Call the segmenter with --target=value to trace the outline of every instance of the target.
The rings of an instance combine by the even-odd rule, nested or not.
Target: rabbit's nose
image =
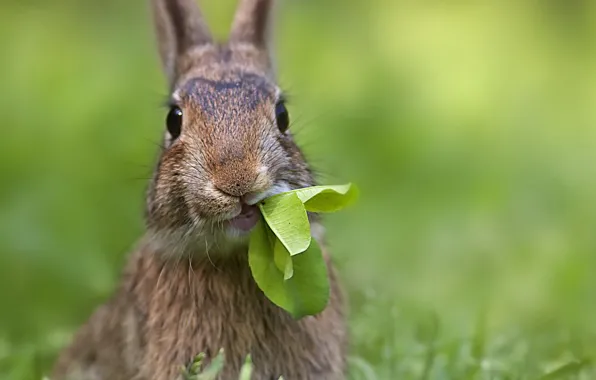
[[[250,192],[250,188],[244,184],[239,182],[233,182],[231,183],[215,185],[219,190],[228,195],[241,198],[246,194]]]
[[[245,163],[232,161],[227,163],[217,169],[213,180],[215,187],[224,193],[236,197],[242,197],[252,191],[257,177],[256,170],[250,170]]]

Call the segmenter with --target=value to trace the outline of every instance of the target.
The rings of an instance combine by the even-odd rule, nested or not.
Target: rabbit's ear
[[[159,51],[163,67],[170,82],[172,85],[178,75],[177,68],[178,62],[181,56],[191,48],[197,46],[212,43],[212,38],[208,28],[204,21],[200,10],[195,0],[152,0],[153,13]]]
[[[267,51],[270,37],[270,32],[269,27],[272,10],[275,0],[239,0],[239,4],[234,19],[229,40],[233,43],[246,43],[251,44],[263,51]]]

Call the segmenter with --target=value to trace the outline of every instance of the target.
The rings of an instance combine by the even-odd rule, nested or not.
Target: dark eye
[[[287,110],[283,101],[281,101],[276,104],[276,117],[277,125],[280,131],[283,133],[288,129],[289,123],[289,115]]]
[[[167,128],[171,136],[172,140],[176,139],[180,135],[181,131],[182,123],[182,110],[176,106],[172,106],[167,116],[166,121]]]

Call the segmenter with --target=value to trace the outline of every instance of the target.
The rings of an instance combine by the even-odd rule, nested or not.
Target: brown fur
[[[56,367],[55,375],[64,375],[67,369],[73,370],[73,363],[87,374],[93,373],[96,377],[83,376],[79,378],[120,380],[129,379],[175,379],[180,372],[181,365],[186,364],[199,352],[204,352],[210,357],[223,347],[227,360],[222,379],[236,379],[244,357],[250,352],[255,366],[254,379],[277,379],[281,374],[286,379],[342,379],[344,349],[345,331],[338,321],[343,319],[341,293],[334,284],[330,305],[322,314],[297,321],[268,301],[253,281],[244,255],[240,254],[232,259],[215,259],[213,264],[206,260],[194,263],[184,260],[165,262],[150,252],[139,250],[133,255],[124,275],[124,282],[114,298],[98,310],[87,325],[79,331],[72,346],[64,352]],[[335,284],[335,274],[330,270],[331,278]]]
[[[54,369],[52,379],[111,380],[177,379],[181,366],[189,363],[196,354],[204,351],[209,359],[224,347],[226,360],[220,379],[236,379],[244,356],[251,354],[254,364],[253,379],[276,379],[282,374],[286,380],[317,379],[344,379],[346,332],[342,297],[329,256],[325,253],[331,284],[330,303],[322,313],[296,321],[266,298],[256,285],[247,266],[247,236],[230,236],[222,224],[224,220],[238,213],[243,197],[252,194],[270,195],[281,190],[314,185],[313,178],[301,152],[294,142],[290,132],[280,132],[275,121],[275,106],[280,97],[268,48],[268,26],[273,0],[241,0],[228,44],[213,43],[194,0],[153,0],[158,43],[164,69],[171,83],[173,103],[183,111],[182,133],[175,139],[166,134],[163,149],[147,194],[147,232],[131,255],[118,290],[111,300],[100,307],[76,335],[71,345],[63,351]],[[322,230],[317,219],[313,218],[313,234],[323,243]]]

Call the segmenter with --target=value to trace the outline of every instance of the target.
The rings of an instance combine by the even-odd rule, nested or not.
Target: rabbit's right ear
[[[208,28],[204,21],[200,10],[195,0],[152,0],[153,15],[159,50],[163,68],[172,86],[180,73],[178,71],[181,56],[190,49],[196,46],[212,43],[212,38]]]

